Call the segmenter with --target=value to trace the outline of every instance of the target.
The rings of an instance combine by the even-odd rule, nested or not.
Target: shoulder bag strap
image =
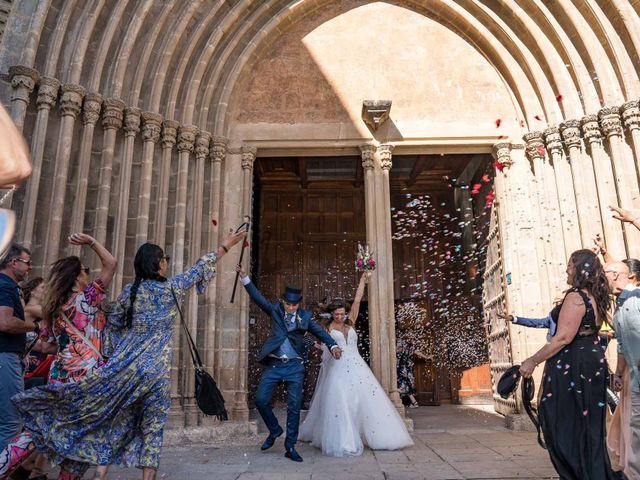
[[[196,369],[202,369],[203,365],[194,341],[192,337],[184,319],[183,314],[174,291],[172,286],[170,287],[173,298],[180,317],[181,324],[186,334],[188,344],[193,363]]]
[[[98,350],[92,342],[79,330],[75,327],[71,321],[61,309],[60,314],[62,318],[65,323],[71,330],[74,334],[81,338],[86,345],[97,355],[100,359],[105,360],[105,358]]]

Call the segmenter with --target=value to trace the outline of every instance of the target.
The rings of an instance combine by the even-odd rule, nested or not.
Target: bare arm
[[[605,262],[608,263],[614,262],[616,261],[608,251],[605,245],[604,241],[598,232],[593,240],[595,245],[593,249],[596,255],[601,254]]]
[[[353,303],[349,312],[349,316],[354,326],[359,314],[359,310],[361,301],[364,295],[366,281],[370,276],[370,272],[363,272],[360,279],[354,299]]]
[[[35,330],[35,326],[33,322],[29,320],[24,321],[18,318],[13,315],[13,310],[11,307],[3,306],[0,309],[0,332],[11,334],[17,334],[31,332]]]
[[[640,230],[640,218],[635,217],[632,212],[616,206],[609,206],[609,210],[613,212],[613,217],[625,223],[629,223],[633,225],[636,229]]]
[[[566,297],[562,306],[558,322],[558,329],[556,335],[545,345],[533,355],[522,363],[520,371],[525,378],[530,377],[536,366],[556,354],[572,341],[578,331],[582,318],[586,311],[585,303],[577,292],[570,292]]]
[[[25,313],[25,318],[32,318],[38,320],[42,319],[43,317],[42,306],[40,305],[33,305],[27,304],[24,309]]]
[[[103,286],[107,288],[112,280],[116,270],[117,265],[117,261],[113,255],[101,244],[92,237],[88,235],[80,233],[74,233],[69,238],[69,242],[74,245],[88,245],[98,256],[101,262],[102,266],[99,276]]]

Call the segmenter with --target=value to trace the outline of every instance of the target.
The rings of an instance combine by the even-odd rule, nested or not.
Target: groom
[[[240,274],[242,282],[251,298],[271,319],[271,330],[270,335],[262,347],[257,360],[266,367],[261,378],[256,395],[256,406],[270,433],[260,449],[266,450],[272,447],[275,441],[283,432],[273,411],[270,402],[273,391],[281,380],[286,384],[288,396],[287,413],[287,427],[285,445],[285,456],[293,461],[302,462],[302,458],[295,449],[298,434],[303,382],[305,369],[303,359],[303,337],[308,330],[321,340],[330,350],[335,359],[339,359],[342,352],[330,335],[312,319],[312,312],[299,308],[302,290],[287,285],[280,301],[271,304],[250,280],[241,266],[236,268]]]

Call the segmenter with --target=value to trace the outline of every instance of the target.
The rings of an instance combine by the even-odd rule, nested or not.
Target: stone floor
[[[441,406],[437,407],[422,407],[408,412],[414,421],[414,446],[398,452],[366,450],[362,457],[343,459],[325,457],[316,449],[304,443],[297,449],[304,458],[304,463],[295,463],[283,457],[282,439],[269,451],[261,452],[258,447],[263,437],[246,438],[225,444],[165,447],[158,479],[277,480],[342,479],[346,480],[473,479],[536,479],[557,478],[546,453],[537,445],[534,433],[510,431],[504,428],[504,420],[485,406]],[[112,467],[108,479],[128,480],[141,477],[141,473],[135,469]]]

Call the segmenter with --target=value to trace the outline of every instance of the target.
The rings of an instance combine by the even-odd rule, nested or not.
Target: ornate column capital
[[[620,108],[618,107],[605,107],[598,112],[598,116],[601,128],[608,140],[609,139],[614,136],[622,136],[623,133],[621,117],[619,112]]]
[[[221,163],[224,159],[226,155],[229,139],[225,137],[221,136],[214,135],[211,140],[210,157],[212,162],[216,162]]]
[[[195,139],[198,128],[193,125],[181,125],[178,130],[177,147],[179,152],[192,152],[194,147]]]
[[[525,149],[525,153],[527,157],[530,161],[534,161],[536,159],[544,159],[545,155],[545,149],[544,145],[543,132],[539,131],[534,131],[526,134],[522,137],[526,144]]]
[[[584,138],[590,143],[601,142],[602,138],[602,133],[598,121],[598,117],[594,114],[590,114],[582,118],[581,123],[582,130]]]
[[[581,124],[580,120],[575,119],[562,122],[559,126],[562,138],[567,148],[576,147],[581,147]]]
[[[196,136],[194,152],[197,159],[201,158],[204,159],[209,153],[210,149],[209,147],[211,139],[211,134],[206,131],[199,131]]]
[[[18,65],[9,67],[9,74],[13,91],[11,99],[12,101],[18,99],[28,103],[30,94],[32,93],[39,78],[39,73],[33,68]]]
[[[388,172],[392,166],[392,153],[395,145],[389,144],[382,144],[378,146],[377,151],[379,155],[382,169]]]
[[[362,166],[365,171],[369,170],[373,170],[374,166],[374,156],[377,149],[374,145],[366,144],[359,147],[361,152],[362,162]]]
[[[171,149],[176,144],[177,138],[177,131],[179,127],[179,122],[172,120],[164,120],[162,124],[161,143],[163,149]]]
[[[632,131],[640,129],[640,100],[634,100],[636,101],[625,102],[620,108],[620,112],[622,116],[625,126],[628,130]]]
[[[512,162],[510,155],[511,150],[512,146],[511,142],[501,142],[493,145],[492,150],[492,155],[496,161],[505,164],[511,164]]]
[[[102,106],[102,96],[95,92],[90,92],[85,95],[84,101],[82,115],[83,124],[86,125],[90,124],[95,125],[100,117],[100,114]]]
[[[137,135],[140,131],[141,115],[141,110],[136,107],[126,107],[124,111],[124,126],[125,136],[133,136]]]
[[[75,117],[80,113],[83,99],[86,93],[85,89],[79,85],[71,84],[63,84],[61,87],[62,94],[60,100],[60,107],[63,116],[70,116]]]
[[[243,170],[248,170],[252,169],[256,157],[257,151],[257,147],[247,146],[242,146],[241,151],[241,165]]]
[[[36,102],[38,109],[50,109],[55,105],[61,85],[57,79],[48,77],[41,77],[39,80],[38,92]]]
[[[557,127],[551,127],[544,130],[543,134],[547,151],[548,151],[552,154],[562,154],[563,149],[562,140],[560,133],[560,129]]]
[[[104,129],[118,129],[122,128],[125,104],[121,99],[110,98],[104,100],[103,104],[102,121],[102,125]]]
[[[144,142],[150,141],[154,143],[157,143],[160,137],[161,129],[163,118],[159,113],[145,111],[141,113],[142,121],[142,137]]]

